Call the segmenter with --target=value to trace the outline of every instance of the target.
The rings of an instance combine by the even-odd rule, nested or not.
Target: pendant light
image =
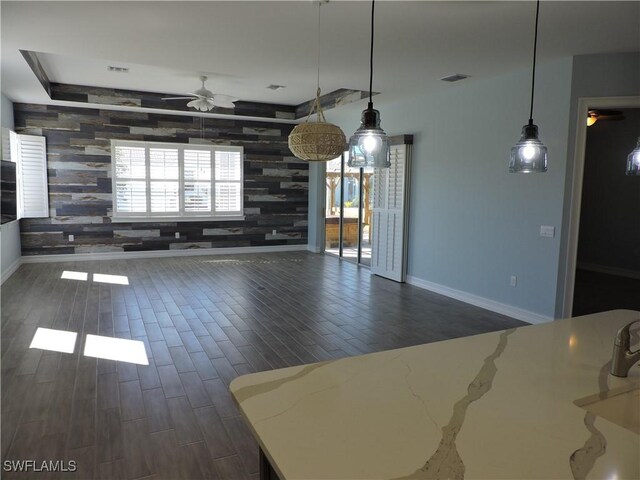
[[[627,160],[627,165],[626,174],[632,176],[640,176],[640,138],[639,136],[637,144],[634,150],[628,155]]]
[[[288,140],[289,149],[297,158],[307,161],[320,161],[324,162],[332,160],[343,154],[346,144],[346,137],[342,130],[336,125],[326,122],[320,100],[321,91],[319,82],[320,78],[320,49],[321,3],[328,3],[328,0],[318,0],[318,23],[317,84],[316,97],[305,122],[296,126],[289,135]],[[317,117],[315,122],[308,122],[315,109]]]
[[[538,127],[533,122],[533,114],[536,58],[537,48],[538,25],[540,0],[537,0],[536,5],[535,30],[534,40],[532,78],[531,87],[531,99],[529,120],[527,125],[523,126],[520,140],[512,147],[509,168],[510,173],[541,173],[547,171],[547,147],[538,139]]]
[[[367,109],[362,112],[361,121],[361,125],[350,139],[349,144],[349,152],[348,165],[351,167],[371,167],[386,168],[390,167],[390,142],[385,132],[380,126],[380,115],[379,111],[373,108],[372,95],[373,69],[374,34],[375,0],[371,1],[371,27],[370,60],[369,100]]]

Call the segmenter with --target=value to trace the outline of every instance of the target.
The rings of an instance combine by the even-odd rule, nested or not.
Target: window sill
[[[241,221],[245,220],[245,215],[229,215],[227,216],[185,217],[174,217],[148,216],[144,217],[128,216],[117,216],[111,217],[112,223],[155,223],[178,222],[208,222],[231,221]]]

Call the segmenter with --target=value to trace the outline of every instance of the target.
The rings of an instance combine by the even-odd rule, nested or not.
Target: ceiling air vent
[[[271,84],[266,87],[267,88],[273,90],[277,90],[285,88],[287,88],[283,85]]]
[[[441,78],[442,81],[449,82],[455,82],[469,78],[469,75],[461,74],[457,73],[443,78]]]
[[[129,68],[125,67],[111,66],[107,66],[107,70],[109,71],[121,73],[127,73],[129,72]]]

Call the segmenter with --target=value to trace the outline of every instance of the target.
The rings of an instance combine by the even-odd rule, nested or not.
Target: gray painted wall
[[[2,280],[6,280],[5,276],[8,271],[21,256],[21,250],[19,226],[19,221],[15,221],[0,226],[0,268]],[[0,112],[1,126],[10,129],[14,129],[13,108],[13,104],[4,94],[0,94]]]
[[[621,121],[599,121],[587,130],[587,138],[580,221],[578,253],[578,265],[605,267],[640,273],[640,177],[625,175],[627,155],[635,148],[640,131],[640,109],[622,109],[625,119]]]
[[[556,300],[555,316],[559,318],[563,316],[564,280],[567,270],[568,242],[568,229],[572,207],[571,198],[575,148],[578,99],[582,97],[599,97],[636,96],[640,95],[640,53],[635,52],[630,53],[586,55],[574,56],[572,74],[570,116],[568,128],[568,160],[566,164],[565,187],[565,195],[563,205],[563,226],[561,240],[561,252],[558,270],[558,285]]]
[[[385,103],[383,94],[376,98],[376,106],[381,111],[382,125],[389,135],[414,134],[410,213],[408,274],[414,277],[550,317],[554,314],[560,233],[567,152],[567,128],[569,117],[572,60],[568,58],[539,66],[534,117],[540,128],[541,138],[549,148],[550,170],[544,175],[512,175],[507,168],[509,150],[519,137],[521,128],[528,119],[530,73],[528,69],[487,80],[461,82],[442,92],[392,104]],[[358,126],[360,111],[366,106],[361,103],[330,111],[327,120],[342,126],[348,138]],[[540,225],[556,226],[556,238],[538,237]],[[517,288],[508,286],[511,274],[518,276]]]

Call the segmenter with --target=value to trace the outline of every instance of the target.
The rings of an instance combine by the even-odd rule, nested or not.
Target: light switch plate
[[[180,234],[179,232],[175,232],[175,237],[176,239],[180,238]]]
[[[68,237],[68,241],[70,242],[74,242],[74,236],[73,234],[69,234]]]
[[[541,225],[540,228],[540,237],[553,238],[555,235],[555,227],[546,225]]]

